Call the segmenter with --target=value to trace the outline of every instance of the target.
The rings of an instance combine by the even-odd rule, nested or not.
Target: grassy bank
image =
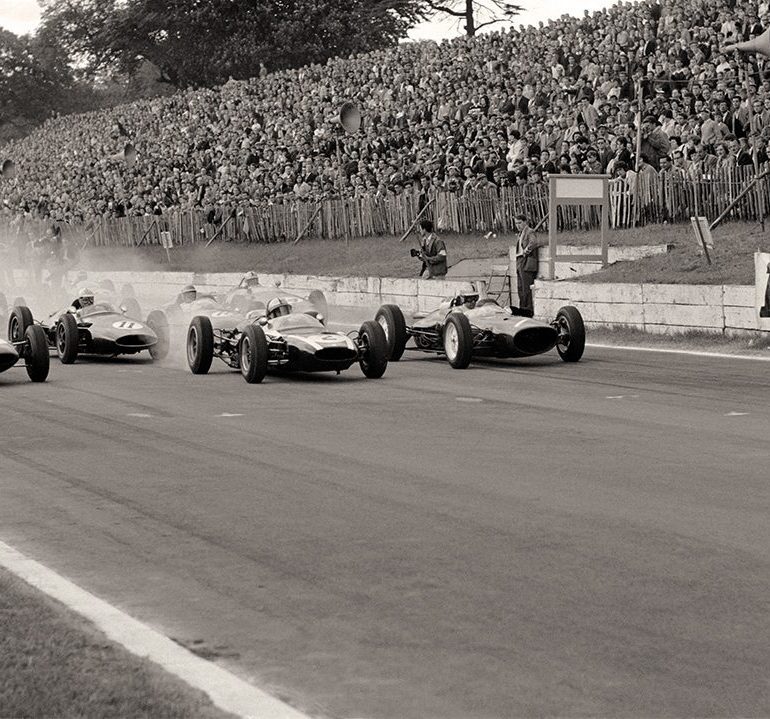
[[[252,269],[262,272],[349,276],[415,277],[419,270],[419,263],[409,255],[409,248],[417,246],[414,235],[402,244],[394,237],[356,239],[349,242],[322,240],[305,240],[299,243],[248,244],[216,242],[207,248],[202,244],[181,246],[171,249],[171,263],[161,247],[119,248],[93,248],[84,253],[85,267],[97,270],[136,270],[159,269],[185,271],[240,272]],[[671,253],[631,262],[622,262],[581,280],[588,282],[630,282],[692,284],[753,284],[753,253],[758,249],[770,252],[770,232],[762,233],[757,225],[736,223],[720,227],[714,232],[715,245],[713,265],[709,266],[700,254],[690,225],[660,225],[609,232],[610,245],[631,246],[647,244],[671,244]],[[450,265],[467,258],[506,257],[516,238],[512,235],[492,237],[480,235],[445,235]],[[559,233],[559,244],[586,245],[600,243],[599,232]],[[547,234],[540,238],[547,243]]]
[[[212,719],[228,716],[214,707],[205,695],[192,689],[150,662],[137,658],[110,641],[86,621],[4,571],[0,571],[0,713],[0,717],[144,717],[151,718],[198,717]]]
[[[216,242],[207,248],[203,244],[178,246],[172,249],[170,264],[163,249],[159,247],[122,248],[116,247],[90,249],[83,255],[90,269],[160,269],[186,271],[235,272],[251,269],[264,272],[310,274],[341,276],[377,276],[412,277],[417,275],[420,265],[409,253],[410,248],[417,246],[416,235],[412,236],[401,244],[396,237],[385,237],[356,239],[349,242],[325,240],[305,240],[299,243],[248,244]],[[505,257],[516,240],[514,235],[492,237],[481,234],[477,235],[447,235],[442,237],[447,245],[450,265],[467,258]],[[659,231],[652,234],[647,230],[636,229],[609,234],[612,245],[633,245],[668,242],[671,230]],[[573,244],[594,244],[599,242],[598,232],[560,233],[559,242]],[[547,235],[539,236],[547,243]]]

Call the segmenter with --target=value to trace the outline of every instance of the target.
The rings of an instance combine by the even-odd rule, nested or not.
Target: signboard
[[[550,280],[555,278],[556,261],[581,262],[601,262],[604,268],[608,263],[608,246],[607,233],[609,222],[609,193],[608,182],[611,175],[569,175],[549,174],[549,265],[548,276]],[[600,206],[601,254],[572,254],[564,256],[557,255],[557,223],[558,207],[563,205]]]
[[[711,264],[710,250],[713,250],[714,245],[710,225],[705,217],[691,217],[691,223],[693,227],[701,254],[705,254],[708,264]]]
[[[765,253],[757,252],[754,257],[755,259],[755,305],[758,317],[758,327],[762,330],[770,331],[770,253]]]
[[[173,246],[173,239],[170,231],[162,231],[159,233],[160,237],[161,246],[166,249],[171,249]]]

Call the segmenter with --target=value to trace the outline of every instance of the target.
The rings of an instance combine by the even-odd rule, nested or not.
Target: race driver
[[[278,317],[290,314],[292,309],[291,305],[284,299],[280,297],[276,297],[269,301],[266,308],[266,317],[268,321],[272,321]]]
[[[242,288],[249,289],[260,285],[257,273],[253,271],[248,271],[243,277],[240,284]]]
[[[77,298],[73,301],[69,311],[72,313],[76,313],[94,305],[94,292],[87,288],[81,288],[78,292]]]
[[[183,288],[181,292],[177,298],[176,304],[185,304],[193,302],[197,299],[197,290],[194,285],[188,285]]]

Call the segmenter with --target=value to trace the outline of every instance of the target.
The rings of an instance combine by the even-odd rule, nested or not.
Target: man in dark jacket
[[[442,278],[447,274],[447,253],[445,243],[436,236],[434,229],[433,222],[429,220],[423,220],[420,224],[420,249],[417,256],[422,260],[423,264],[420,274],[421,277],[427,268],[427,279]]]

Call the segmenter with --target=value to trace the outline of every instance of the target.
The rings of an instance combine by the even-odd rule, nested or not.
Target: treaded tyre
[[[133,297],[124,297],[120,303],[121,307],[125,307],[125,315],[131,319],[138,320],[141,316],[141,308],[138,301]]]
[[[317,311],[321,313],[323,317],[322,322],[325,326],[328,320],[328,303],[324,293],[319,290],[312,290],[308,297],[308,301],[315,307]]]
[[[187,335],[187,354],[188,364],[193,374],[207,374],[213,361],[214,341],[213,328],[209,318],[205,316],[195,316],[190,324]]]
[[[267,372],[268,366],[268,344],[262,326],[251,324],[245,327],[239,346],[239,361],[241,373],[247,383],[253,384],[262,382]]]
[[[27,306],[14,306],[8,319],[7,337],[10,342],[23,342],[25,338],[25,334],[28,327],[33,325],[33,317],[31,312]]]
[[[155,360],[163,360],[168,354],[170,343],[169,322],[164,312],[160,310],[154,310],[149,313],[145,323],[157,336],[157,343],[150,348],[150,355]]]
[[[359,337],[363,346],[359,364],[364,375],[371,380],[381,378],[387,369],[388,359],[388,346],[384,331],[378,322],[371,319],[363,323],[359,331]]]
[[[576,362],[580,360],[584,352],[585,344],[585,328],[582,316],[578,309],[573,306],[564,306],[558,310],[554,324],[559,333],[559,338],[556,345],[557,351],[562,360],[566,362]]]
[[[56,326],[56,343],[57,353],[60,359],[63,364],[70,364],[74,363],[78,355],[79,343],[79,332],[77,320],[73,314],[67,313],[61,316]]]
[[[375,316],[375,320],[379,323],[385,334],[388,347],[388,357],[389,361],[398,361],[403,355],[408,338],[405,319],[402,311],[398,305],[388,304],[380,307]]]
[[[32,325],[27,328],[25,335],[26,345],[24,349],[24,356],[27,374],[32,382],[43,382],[47,379],[50,368],[50,358],[47,337],[43,328],[37,325]]]
[[[473,335],[470,322],[466,316],[458,312],[448,314],[443,331],[443,339],[444,351],[451,366],[456,369],[464,369],[468,367],[472,359],[473,343]]]

